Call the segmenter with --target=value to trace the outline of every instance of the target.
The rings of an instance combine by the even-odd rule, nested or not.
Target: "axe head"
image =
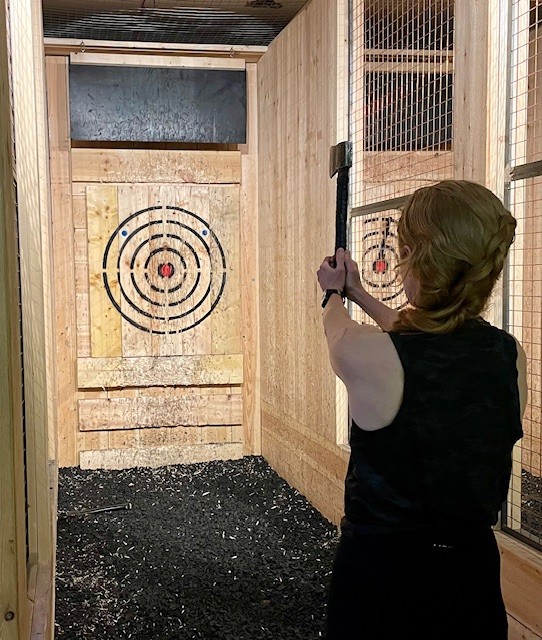
[[[352,167],[352,145],[350,141],[344,141],[332,147],[330,151],[330,177],[333,177],[340,169]]]

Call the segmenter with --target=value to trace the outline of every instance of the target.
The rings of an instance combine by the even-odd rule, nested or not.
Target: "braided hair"
[[[462,180],[444,180],[434,185],[421,188],[414,192],[403,209],[398,227],[399,248],[409,245],[411,250],[399,263],[397,268],[403,276],[410,273],[415,277],[418,287],[410,306],[400,311],[394,330],[415,330],[439,334],[453,331],[469,319],[478,317],[485,309],[493,289],[503,269],[508,252],[515,235],[516,221],[497,196],[480,184]]]

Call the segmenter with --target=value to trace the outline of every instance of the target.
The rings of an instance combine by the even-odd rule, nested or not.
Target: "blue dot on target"
[[[206,236],[207,234],[208,236],[208,231],[207,229],[203,229],[202,231],[202,235]]]
[[[122,236],[125,237],[128,235],[128,231],[126,230],[122,230],[121,233]]]

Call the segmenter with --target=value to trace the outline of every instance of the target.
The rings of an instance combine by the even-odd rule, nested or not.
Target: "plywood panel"
[[[239,394],[229,395],[201,395],[192,394],[183,396],[121,398],[93,399],[79,399],[79,425],[81,430],[96,430],[129,429],[149,427],[198,426],[213,425],[232,425],[241,423],[242,415],[242,399]]]
[[[54,330],[53,301],[51,289],[51,262],[52,258],[51,235],[50,196],[48,181],[48,166],[49,162],[44,79],[43,33],[41,27],[40,3],[36,0],[23,0],[9,3],[9,27],[12,81],[9,86],[12,90],[13,112],[10,119],[13,124],[15,155],[15,177],[17,185],[18,238],[21,292],[24,378],[25,389],[24,408],[26,429],[25,436],[25,477],[26,481],[28,557],[35,563],[51,564],[53,559],[54,533],[49,486],[49,460],[56,455],[54,432],[56,409],[53,385]]]
[[[224,249],[224,266],[226,274],[223,291],[219,302],[211,315],[209,324],[212,354],[241,353],[240,273],[240,238],[239,187],[236,185],[228,188],[210,187],[208,192],[209,214],[208,212],[210,226],[219,239]],[[222,284],[217,279],[214,284],[216,296],[216,289]]]
[[[206,356],[186,356],[155,358],[151,357],[117,358],[80,358],[78,362],[78,383],[80,388],[140,387],[161,385],[165,386],[186,385],[233,385],[242,383],[242,355],[228,355],[216,356],[208,355]]]
[[[337,68],[337,4],[314,0],[271,45],[258,64],[259,128],[258,151],[259,224],[261,389],[262,402],[281,410],[287,417],[310,428],[315,435],[325,437],[335,444],[335,377],[330,368],[321,319],[320,294],[315,274],[324,256],[329,254],[334,245],[335,181],[329,178],[329,152],[336,142]],[[318,489],[304,485],[302,490],[309,493]],[[264,446],[261,453],[268,457]]]
[[[160,203],[151,196],[151,190],[148,185],[132,184],[119,184],[118,189],[118,196],[119,210],[118,223],[121,224],[136,212],[147,209],[151,206],[156,206]],[[129,322],[123,321],[121,325],[122,337],[122,353],[124,357],[148,356],[156,355],[154,347],[155,342],[153,332],[143,331]],[[124,284],[127,296],[131,299],[135,299],[133,283],[128,278]],[[123,312],[128,313],[130,309],[125,296],[119,296],[118,302]],[[149,221],[149,214],[142,214],[139,224],[143,226]],[[140,240],[148,240],[150,230],[149,229]],[[129,265],[124,266],[129,269]]]
[[[88,244],[90,325],[91,329],[91,357],[113,357],[122,355],[121,330],[121,320],[104,286],[104,272],[103,263],[105,249],[109,247],[109,252],[114,262],[118,257],[118,244],[116,240],[109,246],[110,239],[118,225],[118,209],[117,186],[92,185],[87,187]],[[114,278],[108,277],[108,285],[114,298],[120,297],[119,282]]]
[[[311,443],[310,452],[300,445],[302,437],[290,420],[276,417],[266,412],[265,405],[262,409],[262,444],[266,454],[266,460],[290,484],[300,490],[310,501],[329,521],[338,526],[343,513],[342,507],[343,503],[344,487],[340,476],[336,476],[336,467],[346,470],[346,462],[328,448],[317,443]]]
[[[240,182],[240,154],[234,151],[203,151],[143,150],[110,149],[105,151],[100,149],[81,149],[72,149],[72,168],[73,180],[77,182],[178,183],[205,183],[228,184]]]
[[[364,163],[364,183],[409,182],[423,184],[434,181],[453,178],[452,157],[452,152],[442,151],[410,151],[404,152],[394,151],[386,152],[367,152],[363,153]],[[421,177],[416,181],[416,175]],[[372,200],[378,199],[371,196]]]
[[[87,185],[87,191],[93,198],[87,197],[89,226],[88,245],[83,242],[84,230],[76,230],[76,256],[78,267],[78,293],[84,296],[84,261],[87,254],[89,262],[91,335],[93,342],[92,355],[98,357],[112,353],[112,344],[103,344],[101,324],[112,323],[107,334],[124,357],[194,355],[240,353],[239,264],[239,186],[121,184],[117,185]],[[79,313],[79,325],[84,328],[83,306]],[[108,292],[103,287],[107,280]],[[117,335],[121,326],[122,337]]]
[[[456,0],[455,5],[454,68],[454,128],[453,132],[454,152],[454,178],[459,179],[472,180],[483,184],[486,178],[487,130],[488,19],[489,3],[466,0]]]
[[[71,203],[71,171],[67,92],[68,61],[65,56],[46,58],[46,73],[49,127],[51,199],[51,213],[53,225],[53,262],[55,301],[56,363],[55,383],[56,387],[58,464],[62,467],[76,464],[77,456],[76,434],[77,424],[76,405],[74,396],[76,389],[77,324],[75,294],[73,281],[75,264],[74,245],[71,240],[74,232]],[[85,292],[88,297],[88,277]]]
[[[247,145],[242,146],[242,173],[240,221],[240,272],[242,327],[242,342],[244,369],[244,383],[243,387],[244,401],[243,425],[246,454],[261,455],[260,375],[259,320],[259,258],[258,235],[259,216],[258,207],[258,70],[255,64],[247,64],[248,112]]]
[[[106,53],[108,54],[79,52],[70,54],[70,63],[84,65],[99,65],[122,67],[140,66],[149,67],[169,67],[195,69],[222,69],[241,70],[245,69],[245,60],[238,58],[223,58],[203,56],[196,57],[192,56],[156,55],[152,56],[144,55]]]
[[[263,46],[208,44],[139,42],[92,40],[85,40],[85,51],[100,53],[129,53],[135,55],[142,54],[153,55],[165,53],[175,55],[182,53],[193,56],[209,56],[227,58],[235,57],[241,59],[255,63],[268,48]],[[48,55],[69,55],[74,52],[81,52],[81,40],[66,38],[45,38],[45,48]]]
[[[498,533],[497,538],[501,555],[502,571],[502,577],[501,581],[506,608],[510,615],[538,636],[542,638],[542,610],[540,606],[542,599],[542,558],[540,554],[515,540],[506,534]]]
[[[12,107],[9,86],[9,64],[6,17],[6,2],[0,5],[0,325],[3,329],[0,333],[0,360],[3,364],[3,376],[0,388],[0,436],[2,443],[0,454],[0,599],[4,613],[8,607],[17,614],[19,620],[9,621],[2,615],[0,619],[0,637],[6,640],[16,640],[29,632],[30,603],[26,597],[26,559],[23,428],[22,401],[22,375],[20,363],[19,307],[13,303],[18,301],[16,200],[13,179],[14,164],[11,122]]]
[[[215,460],[221,460],[238,459],[243,457],[243,445],[236,443],[228,443],[224,444],[209,444],[119,449],[114,449],[99,451],[82,451],[80,455],[82,469],[122,469],[136,467],[155,467],[176,464],[185,464]]]

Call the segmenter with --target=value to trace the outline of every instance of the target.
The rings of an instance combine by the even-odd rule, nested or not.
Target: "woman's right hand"
[[[345,258],[344,262],[346,271],[346,276],[344,293],[348,299],[352,300],[356,297],[356,293],[358,294],[364,291],[361,280],[359,269],[357,264],[351,257],[351,252],[347,249],[345,252]]]

